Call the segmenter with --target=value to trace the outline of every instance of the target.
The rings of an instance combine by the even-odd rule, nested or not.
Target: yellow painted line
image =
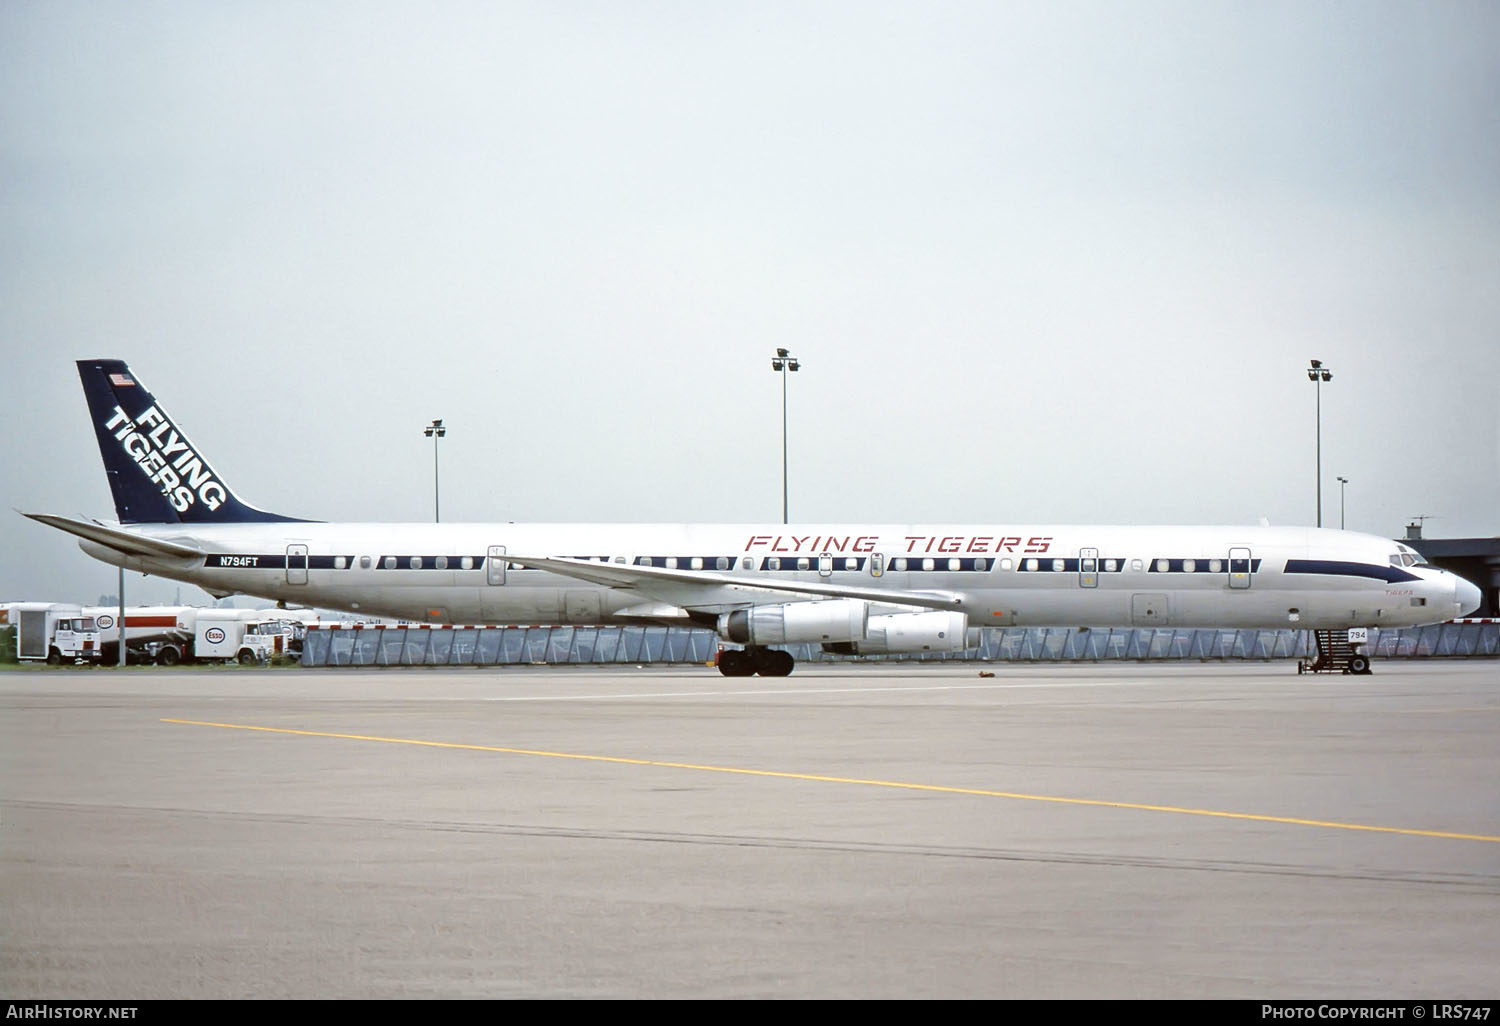
[[[1500,836],[1370,825],[1310,819],[1149,804],[1029,794],[1003,791],[731,767],[483,745],[434,741],[178,719],[162,719],[164,723],[314,737],[531,756],[795,780],[855,785],[937,793],[990,797],[1060,804],[1171,813],[1247,821],[1447,839],[1466,840],[1500,844]]]

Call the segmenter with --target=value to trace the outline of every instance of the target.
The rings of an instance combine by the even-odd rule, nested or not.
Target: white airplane
[[[708,626],[733,645],[718,660],[723,675],[785,676],[793,670],[793,655],[775,646],[810,642],[843,654],[956,651],[978,644],[977,628],[988,626],[1323,628],[1412,626],[1447,621],[1480,605],[1475,585],[1427,564],[1412,548],[1390,539],[1339,530],[1290,527],[1053,526],[1028,524],[830,524],[790,525],[326,523],[271,514],[241,502],[122,360],[85,360],[78,367],[116,506],[116,522],[31,513],[25,516],[78,536],[82,550],[106,563],[197,585],[216,597],[236,594],[416,621],[469,624],[662,624]]]

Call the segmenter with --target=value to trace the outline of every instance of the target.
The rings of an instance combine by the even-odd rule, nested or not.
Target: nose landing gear
[[[1358,650],[1364,640],[1355,641],[1350,639],[1351,631],[1314,630],[1317,653],[1312,660],[1298,660],[1298,673],[1313,672],[1340,672],[1346,674],[1368,675],[1372,672],[1370,658]]]

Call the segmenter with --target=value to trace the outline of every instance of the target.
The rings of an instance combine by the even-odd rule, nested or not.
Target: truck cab
[[[54,603],[16,603],[10,606],[9,618],[17,625],[17,653],[19,660],[57,665],[64,663],[97,663],[102,656],[101,633],[96,617],[85,615],[80,606]]]

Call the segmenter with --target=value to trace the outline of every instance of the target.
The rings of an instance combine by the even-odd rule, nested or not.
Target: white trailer
[[[178,661],[192,636],[191,623],[197,611],[195,606],[127,606],[124,611],[124,634],[130,663],[158,661],[169,647],[178,659],[167,656],[167,664]],[[118,648],[120,636],[120,610],[118,606],[84,606],[84,613],[94,617],[101,631],[105,662],[112,665],[118,663]]]
[[[98,663],[102,654],[100,629],[95,618],[87,614],[83,607],[64,603],[16,602],[7,604],[1,612],[4,620],[17,626],[17,653],[19,660],[57,665],[66,662]]]
[[[301,638],[302,622],[310,616],[316,623],[316,617],[309,610],[260,609],[182,606],[178,607],[127,607],[125,611],[126,642],[131,661],[153,662],[165,666],[198,661],[236,661],[246,665],[266,662],[277,655],[290,654]],[[105,630],[106,661],[117,657],[119,608],[97,607],[91,610]]]
[[[264,663],[278,656],[297,657],[307,624],[319,622],[317,612],[307,609],[247,609],[181,606],[137,606],[124,609],[124,631],[129,661],[170,665],[198,660]],[[26,661],[87,661],[116,666],[121,629],[119,606],[81,606],[63,603],[29,602],[0,602],[0,627],[16,626],[18,657]]]
[[[196,661],[210,660],[235,661],[243,665],[269,662],[274,657],[287,651],[288,634],[284,629],[285,622],[276,615],[277,611],[243,610],[214,610],[225,615],[210,615],[210,611],[204,610],[197,616],[191,657]]]

